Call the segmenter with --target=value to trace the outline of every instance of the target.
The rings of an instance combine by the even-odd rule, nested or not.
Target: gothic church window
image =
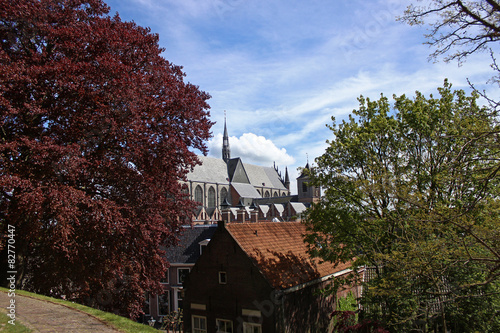
[[[220,198],[221,202],[225,202],[223,201],[227,198],[228,192],[226,188],[222,188],[220,192]]]
[[[200,185],[198,185],[195,189],[195,194],[194,201],[199,202],[197,203],[203,204],[203,191]]]
[[[208,191],[208,207],[215,207],[216,205],[216,195],[215,191],[213,187],[210,187]]]

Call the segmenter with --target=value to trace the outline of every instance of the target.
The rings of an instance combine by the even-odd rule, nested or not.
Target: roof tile
[[[306,229],[304,224],[297,222],[260,222],[258,223],[227,223],[226,228],[233,237],[261,271],[274,288],[285,289],[308,282],[315,279],[329,275],[347,268],[348,264],[335,265],[328,262],[322,262],[316,258],[311,258],[307,252],[307,246],[304,241]]]

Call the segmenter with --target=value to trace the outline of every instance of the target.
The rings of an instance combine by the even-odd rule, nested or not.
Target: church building
[[[292,196],[290,192],[290,181],[287,167],[284,175],[275,167],[264,167],[246,163],[239,157],[231,158],[228,132],[225,121],[224,128],[222,154],[222,159],[204,156],[198,156],[201,162],[187,176],[186,186],[191,199],[199,204],[193,214],[192,219],[194,224],[208,224],[215,223],[220,220],[245,222],[270,221],[287,221],[300,219],[300,215],[310,204],[318,199],[320,194],[319,188],[309,187],[304,173],[297,179],[299,194]]]

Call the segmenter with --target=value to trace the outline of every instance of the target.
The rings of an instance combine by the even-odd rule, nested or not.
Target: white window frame
[[[178,293],[183,291],[183,288],[173,288],[174,298],[174,302],[173,307],[174,305],[174,311],[178,311],[179,310],[178,301],[180,300],[184,300],[184,298],[179,299],[178,297]]]
[[[257,333],[262,333],[262,328],[261,324],[252,323],[244,322],[243,325],[243,333],[255,333],[255,328],[259,328],[258,329]]]
[[[157,295],[157,299],[158,313],[159,316],[164,316],[168,315],[171,311],[171,305],[170,290],[165,290],[163,294],[159,295]],[[168,302],[168,312],[166,313],[160,313],[160,296],[163,296],[161,295],[166,295]]]
[[[188,275],[191,269],[190,267],[180,267],[178,268],[177,269],[177,284],[179,285],[183,285],[181,284],[184,282],[180,281],[180,271],[183,270],[188,270]]]
[[[233,333],[234,331],[233,326],[233,322],[230,320],[217,318],[216,321],[216,323],[217,333]],[[222,330],[220,330],[220,326],[218,325],[222,322],[223,322],[227,324],[230,324],[230,331]]]
[[[193,333],[207,333],[207,318],[204,316],[200,316],[192,315],[192,327]],[[205,328],[196,327],[195,325],[195,321],[196,319],[201,320],[203,320],[205,324]]]

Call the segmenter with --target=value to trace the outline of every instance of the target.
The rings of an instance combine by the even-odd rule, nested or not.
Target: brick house
[[[296,332],[327,332],[330,321],[329,315],[334,309],[335,297],[318,294],[317,291],[325,287],[331,279],[350,272],[347,265],[337,266],[308,257],[307,247],[303,240],[306,230],[304,225],[298,222],[220,223],[209,244],[192,269],[184,284],[185,292],[184,305],[184,324],[185,332],[198,333],[232,332],[255,333]],[[356,296],[359,292],[358,288],[351,288]]]
[[[174,311],[178,311],[183,308],[183,282],[207,245],[217,228],[217,225],[197,225],[193,226],[184,226],[179,237],[179,241],[177,246],[173,246],[165,249],[165,257],[169,263],[169,267],[166,273],[165,279],[161,281],[164,291],[162,295],[146,294],[146,302],[144,306],[145,319],[143,321],[147,322],[151,318],[161,322],[163,317]]]

